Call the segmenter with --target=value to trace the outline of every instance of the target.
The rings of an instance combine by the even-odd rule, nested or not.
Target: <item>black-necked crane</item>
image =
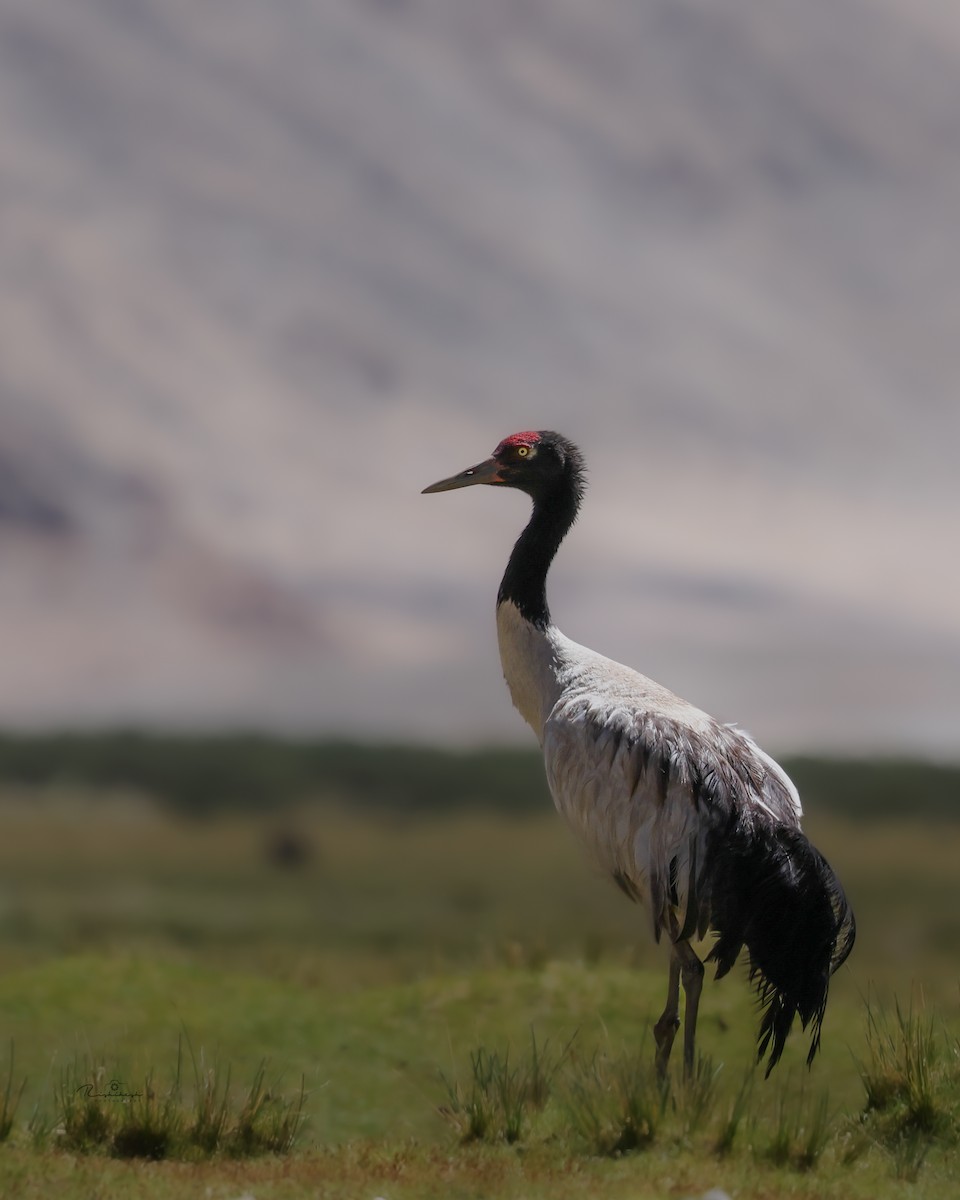
[[[811,1034],[808,1065],[818,1049],[831,975],[850,953],[855,935],[854,917],[834,872],[800,830],[801,806],[797,790],[782,768],[737,727],[721,723],[642,674],[570,640],[552,623],[546,597],[547,572],[580,507],[585,485],[584,457],[571,441],[552,431],[527,431],[503,439],[488,460],[423,489],[430,493],[483,484],[521,489],[534,501],[531,517],[512,550],[497,596],[497,626],[501,662],[513,703],[539,738],[554,804],[591,855],[627,896],[646,905],[656,941],[666,934],[670,951],[667,1002],[654,1027],[656,1071],[664,1079],[678,1026],[680,985],[684,991],[684,1073],[693,1072],[697,1015],[704,967],[690,940],[716,936],[706,961],[715,962],[717,979],[728,973],[745,945],[761,1008],[757,1061],[768,1055],[767,1075],[780,1058],[795,1016]]]

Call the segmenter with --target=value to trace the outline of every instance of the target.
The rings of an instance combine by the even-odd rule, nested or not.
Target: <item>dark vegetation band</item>
[[[122,731],[97,733],[0,734],[0,785],[39,787],[63,786],[141,791],[181,814],[203,816],[228,811],[256,812],[307,801],[330,799],[399,815],[486,808],[522,816],[552,807],[537,749],[498,747],[458,750],[413,745],[283,737],[260,734],[175,734]],[[797,785],[807,812],[829,810],[839,815],[902,816],[950,821],[960,817],[960,766],[914,760],[797,757],[780,760]]]

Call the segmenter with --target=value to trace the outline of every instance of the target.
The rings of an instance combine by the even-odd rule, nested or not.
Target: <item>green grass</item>
[[[477,814],[422,821],[372,820],[329,808],[304,809],[278,819],[181,823],[142,801],[54,792],[10,797],[0,805],[0,1104],[0,1194],[7,1196],[239,1196],[478,1197],[695,1196],[717,1186],[738,1197],[882,1197],[956,1195],[960,1020],[955,840],[918,822],[857,825],[814,817],[810,831],[842,876],[857,910],[861,940],[833,984],[820,1057],[808,1073],[804,1038],[795,1036],[769,1082],[752,1073],[756,1014],[742,971],[704,989],[700,1022],[701,1066],[691,1083],[656,1087],[648,1028],[664,1004],[665,953],[648,942],[642,913],[589,871],[552,813],[515,820]],[[280,868],[269,851],[281,831],[305,849],[299,867]],[[108,1096],[112,1079],[137,1102],[102,1099],[84,1111],[76,1091],[89,1083]]]
[[[702,1192],[717,1182],[739,1194],[894,1196],[915,1165],[922,1147],[888,1149],[875,1138],[865,1090],[847,1048],[852,1043],[875,1073],[886,1068],[872,1056],[860,999],[844,995],[834,1015],[834,1052],[809,1076],[796,1060],[770,1082],[754,1081],[735,1136],[729,1136],[730,1114],[742,1096],[752,1014],[729,1011],[710,1039],[729,1052],[729,1060],[706,1068],[698,1085],[659,1093],[635,1011],[659,995],[661,979],[651,971],[567,963],[491,970],[365,989],[355,997],[177,964],[88,956],[47,963],[4,980],[0,1012],[21,989],[50,999],[18,1022],[28,1064],[41,1072],[24,1096],[24,1114],[44,1102],[50,1073],[46,1050],[66,1028],[88,1025],[107,997],[124,997],[131,1017],[117,1034],[99,1025],[92,1058],[66,1058],[67,1092],[73,1096],[77,1079],[107,1085],[115,1071],[124,1089],[139,1090],[141,1081],[172,1070],[178,1054],[178,1022],[189,1021],[195,1045],[231,1066],[232,1078],[248,1078],[265,1056],[288,1111],[297,1101],[303,1071],[307,1124],[296,1150],[275,1172],[286,1181],[286,1192],[251,1162],[240,1172],[226,1149],[216,1162],[131,1167],[138,1195],[174,1195],[184,1178],[258,1181],[255,1195],[311,1195],[319,1174],[376,1195],[439,1195],[447,1185],[465,1195],[589,1195],[601,1180],[611,1195],[630,1194],[619,1160],[632,1159],[652,1188],[678,1176]],[[38,1150],[24,1127],[0,1151],[0,1182],[5,1188],[32,1162],[37,1178],[56,1179],[64,1149],[117,1153],[101,1130]],[[938,1126],[925,1141],[918,1174],[926,1195],[947,1197],[956,1184],[950,1128]],[[136,1127],[145,1159],[154,1156],[148,1138],[171,1128],[160,1086],[152,1119]],[[933,1090],[934,1104],[955,1114],[958,1086],[943,1075]],[[832,1112],[828,1133],[821,1096],[852,1095]],[[550,1051],[571,1028],[572,1045]],[[75,1037],[59,1053],[75,1056]],[[452,1099],[461,1108],[451,1122]]]

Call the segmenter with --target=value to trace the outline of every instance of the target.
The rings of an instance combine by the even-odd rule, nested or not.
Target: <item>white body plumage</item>
[[[721,723],[646,676],[569,639],[553,624],[542,630],[529,623],[510,600],[497,606],[498,641],[503,672],[515,706],[536,734],[543,751],[548,785],[557,809],[600,869],[645,906],[658,941],[663,930],[691,928],[690,903],[698,897],[702,869],[707,861],[706,840],[729,816],[733,805],[763,821],[782,822],[798,829],[802,812],[799,796],[790,778],[742,731]],[[719,773],[730,794],[711,807],[696,782]],[[698,919],[693,927],[703,936]]]

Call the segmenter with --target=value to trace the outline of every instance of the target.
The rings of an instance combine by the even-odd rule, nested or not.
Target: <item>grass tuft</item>
[[[672,1088],[670,1094],[673,1111],[679,1120],[683,1133],[689,1136],[702,1131],[712,1119],[719,1099],[718,1090],[721,1068],[715,1066],[709,1057],[699,1056],[690,1078],[683,1078],[680,1083]]]
[[[497,1074],[503,1070],[499,1057],[482,1047],[470,1054],[470,1082],[466,1088],[457,1080],[450,1081],[441,1071],[441,1076],[447,1091],[448,1102],[439,1108],[440,1114],[454,1126],[461,1142],[483,1141],[496,1136],[497,1127],[494,1080]]]
[[[202,1154],[213,1155],[223,1146],[229,1119],[230,1067],[223,1073],[214,1065],[206,1066],[202,1050],[198,1056],[194,1051],[188,1036],[184,1033],[190,1055],[194,1081],[194,1102],[193,1111],[185,1127],[185,1139]]]
[[[808,1113],[808,1120],[805,1127],[801,1125],[798,1130],[798,1143],[795,1158],[797,1167],[804,1171],[813,1169],[819,1161],[828,1143],[831,1129],[830,1123],[829,1094],[825,1089],[811,1103]]]
[[[925,1019],[911,1007],[905,1010],[897,1000],[893,1020],[882,1010],[877,1010],[868,1000],[867,1009],[867,1046],[870,1062],[858,1066],[865,1093],[865,1111],[894,1115],[897,1134],[914,1131],[920,1134],[935,1134],[943,1125],[946,1114],[939,1105],[936,1090],[940,1075],[941,1047],[932,1017]]]
[[[194,1086],[191,1098],[182,1084],[182,1041],[178,1049],[176,1069],[168,1083],[160,1083],[152,1070],[139,1083],[131,1086],[122,1081],[124,1073],[100,1063],[92,1068],[78,1060],[62,1073],[56,1095],[56,1114],[53,1131],[58,1148],[82,1154],[104,1154],[115,1158],[157,1160],[172,1158],[192,1160],[218,1155],[239,1158],[268,1154],[286,1154],[291,1150],[302,1127],[305,1095],[304,1080],[296,1097],[287,1099],[266,1087],[266,1063],[262,1061],[238,1110],[231,1102],[230,1071],[222,1075],[216,1067],[208,1068],[191,1052],[194,1070]],[[51,1126],[35,1113],[37,1132],[34,1139],[45,1143]]]
[[[803,1172],[813,1169],[819,1161],[828,1143],[830,1134],[829,1107],[829,1093],[824,1091],[809,1099],[802,1087],[798,1095],[793,1095],[782,1086],[777,1095],[773,1131],[766,1146],[759,1154],[778,1166],[790,1166]]]
[[[663,1117],[668,1093],[662,1088],[647,1055],[633,1053],[613,1059],[595,1053],[589,1060],[576,1059],[575,1071],[567,1080],[565,1106],[570,1123],[577,1134],[590,1148],[593,1153],[605,1156],[618,1156],[647,1148],[654,1140]]]
[[[240,1158],[264,1154],[286,1154],[292,1149],[302,1125],[305,1096],[305,1079],[301,1076],[301,1087],[295,1099],[291,1103],[273,1094],[266,1086],[266,1064],[261,1062],[234,1126],[227,1130],[223,1142],[225,1150],[231,1157]]]
[[[857,1063],[865,1100],[856,1125],[866,1141],[876,1145],[890,1157],[896,1178],[914,1182],[934,1146],[955,1146],[960,1139],[960,1047],[933,1018],[895,1001],[893,1014],[867,999],[867,1060]]]
[[[554,1077],[569,1052],[571,1043],[557,1055],[552,1051],[548,1041],[539,1046],[535,1033],[531,1029],[531,1050],[527,1059],[512,1063],[509,1046],[502,1054],[482,1047],[470,1053],[470,1080],[466,1086],[441,1074],[447,1093],[447,1103],[440,1106],[439,1113],[455,1128],[462,1143],[478,1141],[504,1141],[511,1145],[521,1140],[533,1112],[543,1111],[550,1098]]]
[[[729,1103],[725,1113],[721,1120],[720,1127],[713,1146],[715,1152],[720,1158],[730,1155],[733,1151],[750,1109],[755,1072],[747,1073],[738,1091]]]
[[[109,1143],[109,1153],[116,1158],[136,1158],[159,1160],[174,1156],[182,1140],[184,1117],[180,1094],[179,1074],[173,1086],[165,1090],[157,1089],[152,1074],[147,1074],[140,1092],[132,1097],[129,1104],[121,1104],[114,1109],[114,1123]]]

